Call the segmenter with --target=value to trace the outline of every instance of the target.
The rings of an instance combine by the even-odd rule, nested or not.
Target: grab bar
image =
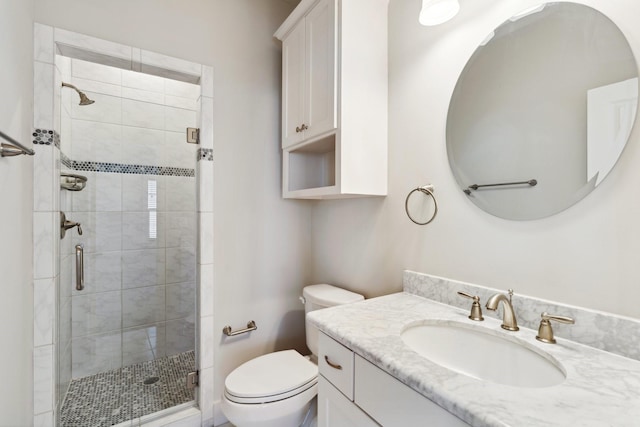
[[[12,144],[0,143],[0,157],[6,157],[15,156],[24,154],[33,156],[36,152],[28,148],[27,148],[16,140],[1,131],[0,132],[0,136]]]
[[[228,336],[235,336],[241,334],[247,333],[253,331],[257,329],[257,325],[256,325],[255,321],[252,320],[247,323],[247,328],[235,331],[232,331],[232,327],[228,325],[223,328],[223,333]]]
[[[81,291],[84,289],[84,266],[83,245],[79,244],[75,246],[76,252],[76,290]]]
[[[484,184],[480,185],[476,184],[469,185],[467,189],[463,190],[467,195],[471,195],[471,190],[478,190],[479,188],[488,187],[506,186],[515,185],[522,185],[527,184],[530,186],[536,186],[538,182],[536,179],[531,179],[531,180],[515,182],[500,183],[490,184]]]

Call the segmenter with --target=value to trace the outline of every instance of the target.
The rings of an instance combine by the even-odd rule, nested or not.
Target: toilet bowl
[[[237,427],[299,427],[304,421],[306,426],[313,415],[309,413],[316,408],[312,404],[317,392],[317,382],[318,370],[315,357],[306,357],[294,350],[284,350],[260,356],[243,364],[230,373],[225,380],[225,389],[222,401],[222,411],[229,421]],[[329,285],[321,284],[304,287],[302,299],[305,304],[305,312],[332,306],[362,301],[364,296]],[[318,330],[306,321],[307,344],[315,356],[317,352]]]
[[[258,357],[247,362],[234,370],[226,379],[222,411],[236,427],[270,427],[299,426],[304,419],[312,399],[317,393],[317,366],[294,350],[285,350]]]

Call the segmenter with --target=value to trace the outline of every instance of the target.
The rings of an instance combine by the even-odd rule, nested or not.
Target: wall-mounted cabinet
[[[336,86],[335,79],[335,48],[336,38],[335,1],[321,0],[295,25],[283,42],[283,108],[282,147],[285,148],[334,130],[337,126],[335,99]]]
[[[283,42],[282,134],[283,164],[283,198],[334,198],[387,195],[387,16],[388,0],[303,0],[274,35]]]

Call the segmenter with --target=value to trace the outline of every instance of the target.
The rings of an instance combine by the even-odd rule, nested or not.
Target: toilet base
[[[300,426],[301,427],[317,427],[317,396],[312,399],[312,400],[304,420]]]
[[[312,387],[295,396],[279,401],[261,404],[239,404],[231,401],[225,396],[223,396],[222,403],[222,412],[235,427],[299,427],[308,419],[310,423],[305,425],[311,427],[311,422],[314,420],[316,411],[310,411],[311,405],[314,398],[317,394],[317,384],[314,384]]]

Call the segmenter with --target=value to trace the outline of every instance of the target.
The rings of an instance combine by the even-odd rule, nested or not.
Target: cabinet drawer
[[[350,350],[337,342],[323,333],[319,334],[318,360],[319,372],[349,399],[353,400],[354,388],[353,384],[354,378],[354,353]]]

